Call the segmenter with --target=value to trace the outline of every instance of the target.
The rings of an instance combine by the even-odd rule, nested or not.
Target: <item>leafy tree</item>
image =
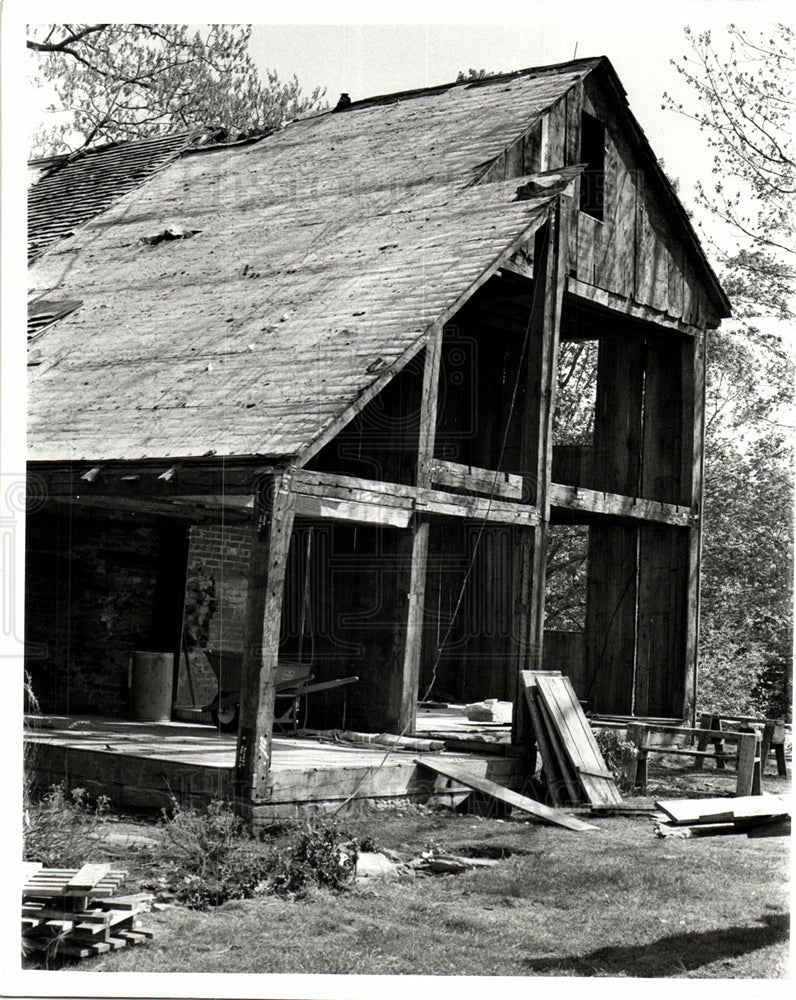
[[[698,204],[715,228],[707,237],[719,265],[723,284],[732,302],[735,320],[708,337],[707,436],[700,695],[703,707],[738,713],[762,711],[770,715],[789,711],[792,631],[792,572],[793,452],[788,421],[793,402],[794,356],[780,334],[784,327],[790,335],[793,316],[793,285],[795,161],[791,135],[794,72],[793,31],[782,24],[756,35],[730,24],[726,38],[716,42],[710,32],[685,32],[690,51],[675,65],[692,90],[693,106],[667,100],[670,107],[697,121],[714,153],[713,184],[697,188]]]
[[[296,78],[284,83],[270,70],[262,81],[248,51],[251,26],[214,24],[201,31],[191,31],[187,25],[163,24],[51,24],[33,27],[26,44],[36,56],[35,83],[54,89],[55,99],[48,111],[62,112],[56,125],[39,131],[34,140],[37,153],[53,153],[86,146],[99,141],[118,141],[197,127],[222,129],[229,135],[264,133],[299,115],[319,106],[324,93],[317,88],[308,96],[304,96]]]
[[[500,75],[501,71],[491,71],[489,72],[482,68],[478,69],[470,68],[466,71],[459,71],[456,78],[456,82],[465,82],[485,79],[492,76]]]
[[[758,314],[761,301],[783,318],[789,316],[792,293],[792,263],[796,247],[793,202],[796,191],[796,158],[792,144],[792,125],[795,106],[796,57],[793,30],[784,24],[774,25],[756,37],[732,24],[727,28],[727,43],[717,47],[709,30],[696,34],[685,28],[689,52],[673,64],[690,88],[695,102],[688,107],[664,94],[666,105],[698,123],[713,153],[713,184],[697,186],[698,203],[726,228],[727,236],[720,240],[708,236],[719,262],[726,267],[727,291],[732,297],[736,315]]]

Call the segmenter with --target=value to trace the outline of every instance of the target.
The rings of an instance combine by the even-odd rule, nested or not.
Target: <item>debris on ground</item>
[[[360,883],[374,877],[395,879],[426,875],[458,874],[476,869],[491,868],[499,864],[498,860],[492,859],[464,857],[450,853],[443,849],[435,847],[424,851],[418,856],[408,859],[403,859],[394,852],[363,852],[358,855],[356,866],[356,881]]]
[[[790,836],[791,824],[790,796],[766,795],[753,795],[728,798],[677,799],[656,802],[656,806],[665,814],[668,822],[656,822],[654,830],[657,837],[679,837],[685,839],[696,837],[745,834],[750,838]]]
[[[153,897],[145,893],[123,896],[113,895],[126,878],[126,872],[112,869],[110,865],[87,864],[78,869],[62,869],[46,868],[41,863],[25,863],[23,870],[22,907],[22,952],[45,951],[48,960],[68,958],[83,959],[144,942],[153,936],[152,931],[141,927],[140,914],[149,910]]]
[[[466,716],[469,721],[481,722],[512,723],[513,703],[492,698],[480,702],[464,705]]]

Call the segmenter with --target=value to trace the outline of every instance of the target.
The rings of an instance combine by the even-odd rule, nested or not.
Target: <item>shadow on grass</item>
[[[525,961],[529,972],[563,975],[591,976],[597,974],[638,977],[660,978],[692,971],[722,959],[731,959],[789,939],[789,914],[769,914],[760,918],[761,926],[746,927],[736,926],[711,931],[682,933],[665,937],[644,945],[610,946],[598,949],[587,954],[558,957],[532,958]]]

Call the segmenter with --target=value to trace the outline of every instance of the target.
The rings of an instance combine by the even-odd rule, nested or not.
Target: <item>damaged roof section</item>
[[[546,149],[555,138],[543,128],[555,109],[565,121],[573,92],[604,61],[601,57],[353,103],[342,112],[314,114],[253,142],[197,146],[182,135],[172,148],[153,140],[151,160],[117,146],[66,164],[37,183],[31,237],[50,248],[30,268],[32,289],[41,299],[82,299],[82,307],[56,324],[42,343],[46,361],[33,371],[29,395],[30,459],[48,461],[218,456],[301,456],[364,397],[380,389],[422,348],[431,325],[446,322],[474,291],[546,219],[548,211],[581,167],[571,166],[539,173],[541,162],[556,167],[573,159],[522,158],[519,169],[505,167],[506,156],[533,133]],[[95,187],[91,211],[80,225],[71,205]]]
[[[193,131],[131,142],[115,144],[30,162],[29,167],[33,181],[28,192],[28,258],[33,260],[58,241],[71,235],[88,220],[100,214],[126,194],[140,185],[186,150],[203,146],[213,137],[210,133]]]
[[[454,310],[515,243],[544,221],[548,206],[571,177],[562,175],[552,189],[528,200],[516,200],[521,179],[473,186],[485,166],[586,72],[591,64],[575,64],[558,74],[502,80],[493,87],[454,88],[380,106],[355,107],[302,120],[252,145],[194,152],[153,175],[36,262],[30,279],[42,295],[82,298],[85,305],[47,334],[47,353],[58,361],[37,369],[30,387],[29,444],[32,459],[128,459],[174,455],[296,455],[306,448],[369,387],[386,382],[421,347],[428,328]],[[148,246],[141,241],[175,225],[200,234]]]

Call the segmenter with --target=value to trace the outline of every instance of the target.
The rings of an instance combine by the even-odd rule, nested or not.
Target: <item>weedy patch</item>
[[[24,806],[24,860],[41,862],[47,867],[78,867],[85,862],[87,849],[96,851],[103,839],[103,828],[110,804],[106,795],[93,800],[85,789],[75,788],[70,792],[63,783],[53,786],[38,799],[29,791]]]
[[[611,772],[616,783],[620,784],[623,757],[628,754],[637,757],[638,749],[634,742],[621,738],[616,731],[609,729],[601,730],[593,730],[597,744],[607,767]]]
[[[164,846],[174,866],[168,882],[176,900],[192,908],[202,909],[229,901],[273,894],[301,899],[315,886],[341,891],[353,883],[359,846],[333,824],[307,823],[276,827],[259,837],[252,835],[227,803],[215,801],[202,810],[184,809],[175,801],[163,816]]]

